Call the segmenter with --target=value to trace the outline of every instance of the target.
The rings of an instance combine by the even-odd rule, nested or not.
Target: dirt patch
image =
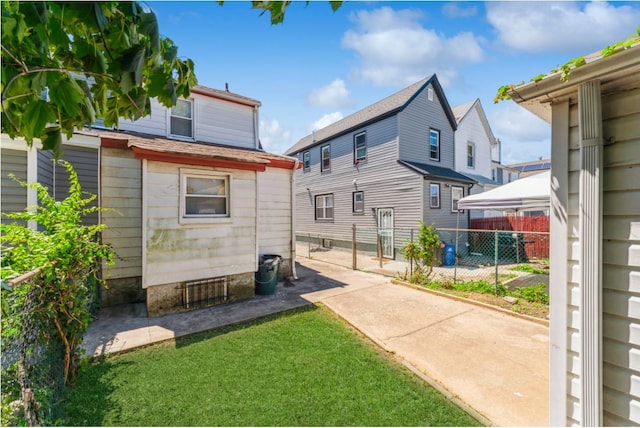
[[[548,305],[537,303],[532,303],[520,298],[515,304],[509,303],[500,296],[491,295],[473,292],[466,292],[454,290],[438,289],[437,291],[444,293],[466,298],[502,308],[511,311],[543,319],[548,319],[549,311]]]

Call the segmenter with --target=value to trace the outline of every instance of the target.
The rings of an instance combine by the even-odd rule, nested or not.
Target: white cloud
[[[278,120],[265,119],[261,119],[259,125],[260,140],[265,151],[273,153],[280,154],[293,145],[292,139],[292,135],[290,131],[282,127]]]
[[[476,6],[461,7],[459,3],[455,2],[448,2],[443,7],[443,14],[450,18],[465,18],[470,17],[476,15],[478,10]]]
[[[487,20],[497,30],[499,40],[508,47],[525,52],[544,52],[548,51],[563,52],[574,50],[589,53],[603,48],[607,45],[626,38],[634,33],[640,18],[640,8],[627,5],[618,6],[600,1],[588,3],[558,2],[487,2]]]
[[[309,103],[314,106],[329,108],[334,109],[338,108],[349,107],[353,104],[349,97],[349,92],[347,89],[344,81],[340,79],[336,79],[329,84],[317,89],[313,90],[308,94],[307,99]]]
[[[387,6],[371,11],[359,11],[351,15],[352,21],[356,24],[356,28],[345,32],[342,41],[342,47],[353,50],[359,54],[361,62],[360,68],[355,73],[358,78],[370,81],[376,85],[409,85],[435,72],[444,86],[459,75],[458,70],[466,65],[479,62],[483,59],[484,53],[477,38],[472,33],[464,32],[449,38],[432,30],[422,27],[418,20],[423,17],[421,12],[410,9],[395,11]]]
[[[488,114],[488,118],[495,136],[502,141],[502,164],[509,164],[535,160],[541,157],[546,158],[550,157],[551,137],[550,125],[527,110],[514,103],[508,103]]]
[[[334,112],[332,113],[326,114],[312,124],[309,130],[310,133],[314,130],[318,130],[323,128],[342,119],[344,115],[340,112]]]

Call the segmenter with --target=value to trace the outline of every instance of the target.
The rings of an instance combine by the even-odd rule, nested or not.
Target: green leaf
[[[82,90],[72,78],[67,74],[62,76],[56,86],[49,85],[50,91],[49,93],[51,102],[57,105],[60,110],[64,112],[64,114],[75,118],[80,112],[80,106],[83,102],[84,94]]]
[[[41,137],[40,136],[47,124],[55,120],[55,116],[49,104],[43,100],[39,99],[31,100],[27,105],[24,112],[26,119],[23,123],[23,131],[25,134],[25,138]]]
[[[53,150],[54,158],[57,159],[61,156],[62,152],[62,139],[59,125],[52,127],[46,128],[43,132],[41,140],[42,144],[44,150]]]
[[[107,29],[108,25],[108,21],[103,12],[101,6],[99,2],[94,2],[93,5],[93,14],[96,22],[100,31],[104,31]]]
[[[140,32],[148,36],[150,40],[150,52],[154,54],[160,51],[160,40],[159,29],[157,19],[155,14],[151,12],[142,14],[140,24]]]

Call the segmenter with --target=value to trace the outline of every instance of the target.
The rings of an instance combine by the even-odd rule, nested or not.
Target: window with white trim
[[[476,167],[475,166],[475,144],[471,142],[467,142],[467,167],[472,168]]]
[[[193,138],[193,102],[190,100],[178,99],[175,106],[170,109],[170,135],[185,138]]]
[[[304,151],[303,154],[303,171],[310,171],[310,151]]]
[[[357,213],[361,214],[364,213],[364,192],[362,191],[357,191],[352,193],[352,207],[353,213]]]
[[[451,196],[452,194],[451,203],[451,212],[463,212],[463,210],[458,210],[458,201],[464,197],[464,188],[459,186],[452,186],[451,189]]]
[[[209,173],[205,171],[200,172],[191,170],[181,170],[181,217],[186,219],[213,218],[227,218],[230,216],[229,185],[230,175]]]
[[[366,133],[362,132],[354,135],[354,164],[358,165],[361,161],[366,160],[367,156],[367,152]]]
[[[326,145],[326,146],[321,147],[321,172],[327,172],[331,170],[331,160],[330,145]]]
[[[430,208],[440,208],[440,184],[438,183],[430,183]]]
[[[434,129],[430,129],[429,144],[429,157],[431,160],[440,161],[440,132]]]
[[[315,198],[315,220],[333,220],[334,211],[333,206],[333,194],[327,194],[325,195],[317,195]]]

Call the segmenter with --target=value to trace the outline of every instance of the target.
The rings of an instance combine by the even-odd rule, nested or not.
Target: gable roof
[[[491,144],[496,144],[496,139],[493,133],[479,98],[474,99],[476,100],[469,101],[463,104],[453,107],[452,110],[455,116],[458,125],[465,119],[472,109],[476,109],[477,112],[486,134],[487,138]]]
[[[409,161],[398,160],[399,163],[416,172],[423,175],[426,178],[439,179],[462,182],[462,183],[473,184],[477,182],[467,176],[448,168],[427,164],[420,163]]]
[[[442,104],[451,126],[455,131],[457,124],[455,118],[436,75],[432,75],[417,82],[385,98],[358,111],[338,121],[304,137],[284,152],[288,155],[294,155],[300,151],[322,143],[370,124],[400,112],[426,88],[431,84]]]
[[[191,94],[198,94],[214,98],[222,99],[228,101],[253,107],[261,107],[261,102],[257,100],[235,93],[231,92],[227,90],[221,90],[208,87],[200,85],[196,85],[191,88]]]

